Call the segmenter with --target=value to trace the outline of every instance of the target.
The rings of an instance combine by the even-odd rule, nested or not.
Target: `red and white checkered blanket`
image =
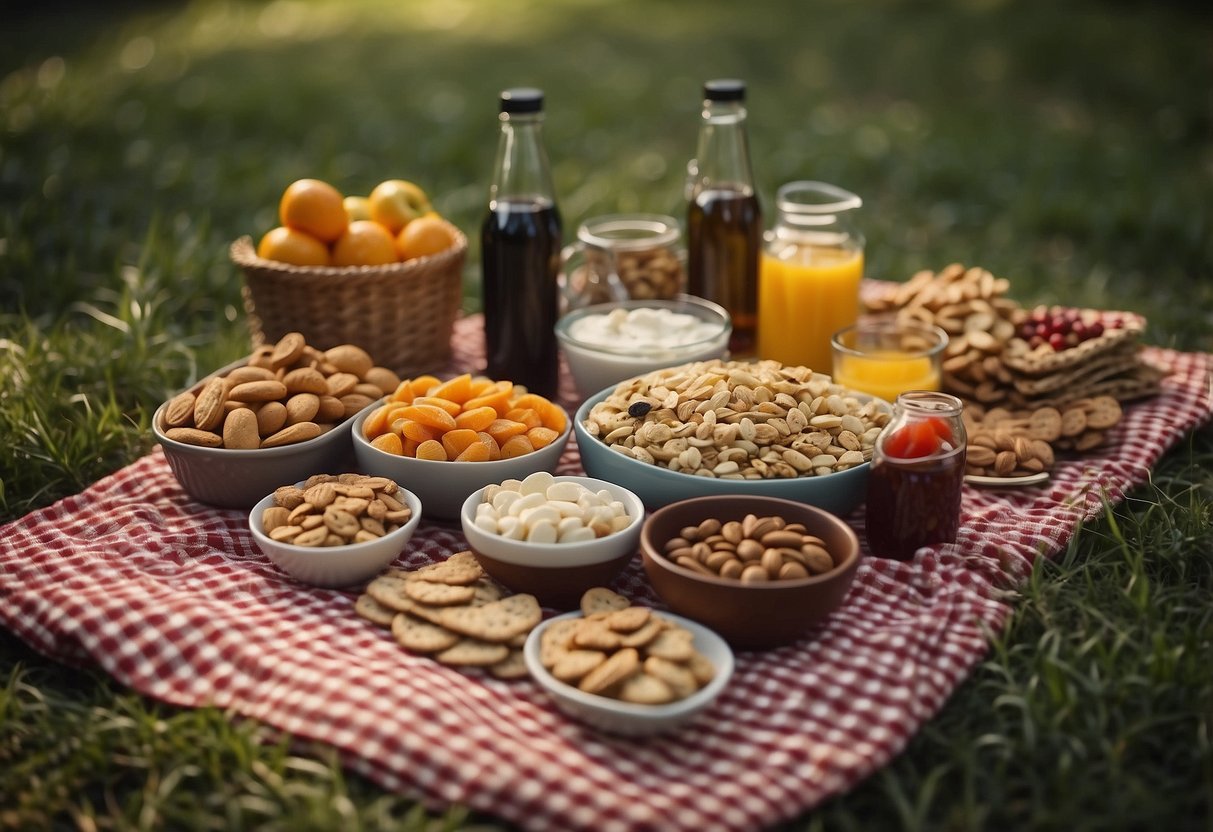
[[[0,529],[0,623],[40,651],[61,660],[98,665],[126,686],[177,706],[219,706],[337,748],[345,764],[389,788],[415,796],[434,808],[459,802],[534,830],[747,830],[791,818],[854,786],[897,754],[987,652],[987,631],[1003,628],[1009,613],[1005,593],[1038,556],[1057,553],[1077,527],[1146,479],[1159,455],[1213,415],[1209,386],[1213,356],[1149,349],[1147,359],[1172,371],[1160,396],[1129,408],[1109,447],[1080,461],[1061,462],[1046,485],[1014,492],[966,489],[960,540],[905,563],[866,558],[843,607],[807,639],[778,650],[739,654],[734,679],[716,703],[678,734],[635,741],[597,733],[559,714],[532,681],[505,682],[448,668],[400,649],[387,633],[353,614],[353,593],[297,585],[256,550],[241,512],[214,509],[189,500],[158,450],[84,491]],[[414,567],[465,547],[459,528],[424,522],[400,561]],[[455,364],[473,366],[480,340],[477,318],[457,324]],[[630,597],[659,606],[636,559],[615,586]],[[580,472],[575,445],[562,458],[562,473]]]

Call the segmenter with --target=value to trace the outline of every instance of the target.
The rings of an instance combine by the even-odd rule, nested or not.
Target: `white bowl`
[[[294,482],[320,472],[343,469],[348,466],[351,447],[349,436],[351,419],[346,419],[314,439],[277,447],[244,450],[195,446],[169,439],[162,428],[163,416],[170,402],[164,402],[156,411],[152,420],[153,432],[175,477],[185,492],[197,501],[218,507],[248,509],[264,495],[284,483]],[[247,357],[228,365],[203,379],[189,389],[198,392],[214,375],[225,375],[232,370],[247,364]]]
[[[422,514],[422,503],[415,493],[400,487],[394,495],[408,506],[413,516],[403,526],[376,540],[343,546],[325,547],[305,547],[274,541],[265,532],[261,520],[263,511],[274,504],[274,493],[270,493],[255,505],[249,514],[249,527],[255,541],[270,561],[297,580],[320,587],[337,588],[366,582],[379,573],[401,553],[419,525]],[[295,484],[302,487],[303,481]]]
[[[549,673],[540,660],[540,640],[545,629],[555,621],[582,616],[578,611],[548,619],[532,630],[524,646],[524,658],[531,676],[553,699],[557,707],[568,715],[603,731],[631,736],[644,736],[673,731],[683,726],[711,704],[729,682],[734,668],[733,653],[725,641],[711,630],[685,618],[664,612],[656,613],[692,632],[694,647],[713,663],[717,674],[707,685],[685,699],[663,705],[644,705],[624,702],[600,695],[586,693],[557,679]]]
[[[719,305],[694,296],[682,295],[673,300],[634,300],[593,305],[578,309],[560,318],[556,323],[555,332],[579,391],[583,397],[629,378],[655,370],[685,363],[722,357],[726,354],[731,330],[731,321],[728,313]],[[640,308],[667,309],[672,312],[692,315],[701,320],[715,324],[720,328],[707,338],[676,347],[661,348],[647,347],[614,347],[580,341],[571,335],[571,327],[586,316],[608,314],[619,308],[630,310]]]
[[[514,591],[533,594],[545,606],[560,609],[575,608],[583,592],[591,587],[609,585],[636,555],[645,512],[640,498],[624,487],[606,481],[576,476],[554,477],[555,482],[575,482],[593,491],[605,489],[624,504],[631,523],[625,529],[595,540],[582,543],[536,543],[510,539],[485,531],[474,524],[476,508],[482,500],[484,489],[479,489],[468,496],[461,510],[462,529],[470,548],[484,570],[496,580]]]
[[[391,454],[373,446],[363,433],[365,419],[386,401],[381,399],[354,416],[352,427],[354,457],[361,472],[386,477],[415,492],[425,505],[428,518],[457,519],[463,504],[469,494],[485,486],[509,479],[521,479],[537,471],[555,471],[572,431],[572,417],[566,412],[565,429],[558,438],[545,447],[519,457],[481,462],[460,462],[425,460]]]

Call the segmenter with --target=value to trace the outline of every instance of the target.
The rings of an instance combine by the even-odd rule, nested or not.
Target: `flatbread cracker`
[[[475,589],[469,585],[458,585],[418,580],[404,582],[404,591],[407,596],[418,603],[434,606],[451,606],[471,603],[475,597]]]
[[[520,633],[529,632],[542,618],[542,611],[534,596],[520,593],[479,607],[445,607],[438,616],[438,621],[445,627],[470,637],[496,643],[505,643]]]
[[[587,617],[598,612],[610,612],[624,609],[631,606],[631,602],[625,597],[603,587],[595,587],[586,591],[581,598],[580,607],[583,614]]]
[[[453,646],[461,640],[460,636],[439,626],[413,617],[405,613],[400,613],[395,616],[391,626],[392,634],[398,644],[410,651],[427,654],[445,650]]]
[[[354,610],[356,614],[372,623],[385,628],[391,627],[394,617],[398,614],[397,611],[380,603],[369,594],[363,593],[355,602]]]
[[[507,645],[488,642],[473,638],[464,637],[460,639],[452,646],[436,654],[434,658],[444,664],[455,666],[474,666],[487,667],[506,660],[512,650]]]
[[[509,681],[527,677],[529,673],[523,653],[520,649],[512,649],[506,658],[494,664],[488,666],[488,670],[491,675],[498,679]]]

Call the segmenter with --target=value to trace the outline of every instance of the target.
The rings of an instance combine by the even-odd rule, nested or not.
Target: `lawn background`
[[[46,3],[11,16],[0,30],[0,522],[72,493],[150,450],[148,418],[165,396],[248,351],[237,273],[226,258],[229,241],[273,226],[278,195],[290,180],[313,175],[355,194],[394,176],[418,181],[444,213],[475,238],[496,142],[496,94],[503,85],[541,85],[549,103],[546,136],[566,227],[610,210],[681,213],[684,164],[693,151],[701,81],[724,75],[747,79],[755,176],[767,212],[779,183],[812,177],[862,194],[869,276],[896,279],[958,260],[1009,278],[1018,301],[1132,309],[1149,317],[1148,342],[1188,350],[1213,350],[1213,17],[1199,5],[1099,2],[619,2],[334,2],[276,2]],[[1213,430],[1201,429],[1162,461],[1151,482],[1036,572],[987,660],[891,766],[791,827],[946,829],[1213,829],[1213,554]],[[326,751],[262,744],[263,729],[210,710],[176,712],[129,693],[95,672],[63,669],[0,633],[0,827],[402,828],[494,822],[455,811],[434,820],[334,766]],[[474,240],[465,276],[467,310],[478,307],[478,254]]]

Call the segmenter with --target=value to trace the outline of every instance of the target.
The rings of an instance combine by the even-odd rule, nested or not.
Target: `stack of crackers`
[[[356,613],[381,627],[389,628],[397,642],[406,649],[453,667],[481,667],[499,679],[515,679],[528,676],[521,649],[532,629],[540,622],[543,614],[535,596],[527,594],[509,595],[484,572],[471,552],[454,553],[449,559],[412,570],[390,568],[373,580],[355,603]]]

